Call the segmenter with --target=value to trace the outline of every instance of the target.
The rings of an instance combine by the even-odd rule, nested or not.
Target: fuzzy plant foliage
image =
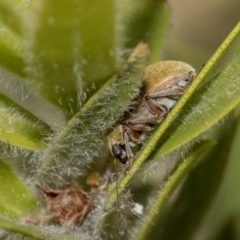
[[[49,240],[96,239],[144,239],[183,240],[194,239],[201,234],[199,228],[213,205],[231,155],[240,115],[240,51],[239,44],[240,22],[236,25],[202,69],[163,123],[147,134],[141,149],[134,149],[135,158],[131,170],[124,175],[125,167],[118,163],[114,163],[107,144],[107,134],[116,127],[116,124],[138,96],[143,83],[142,78],[147,65],[163,60],[163,46],[170,19],[170,10],[166,1],[160,0],[129,1],[115,0],[111,1],[67,0],[0,0],[0,7],[0,153],[0,239],[45,239]],[[230,213],[217,222],[215,230],[205,230],[203,239],[237,239],[239,219]]]

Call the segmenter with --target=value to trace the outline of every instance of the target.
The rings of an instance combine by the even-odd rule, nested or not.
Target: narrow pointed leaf
[[[0,111],[1,115],[0,122],[0,140],[6,143],[26,149],[37,150],[45,148],[46,146],[45,137],[51,132],[50,127],[32,115],[24,109],[19,106],[2,94],[0,94]]]
[[[24,185],[20,179],[11,171],[10,167],[1,160],[0,161],[0,178],[1,182],[0,187],[0,217],[15,220],[13,219],[17,219],[23,215],[33,211],[36,205],[35,201],[33,197],[29,191]]]
[[[25,66],[24,65],[23,53],[22,44],[22,40],[21,38],[10,31],[0,22],[0,66],[17,75],[22,77],[26,75],[24,71]]]
[[[27,10],[28,12],[27,4],[24,3],[24,1],[18,0],[10,0],[12,1],[5,0],[1,0],[0,3],[0,22],[5,25],[5,27],[9,29],[12,33],[18,35],[18,36],[22,36],[22,31],[24,26],[23,26],[26,15]]]
[[[17,75],[22,77],[26,76],[25,69],[23,49],[23,42],[22,33],[25,28],[25,22],[27,19],[27,15],[28,9],[26,4],[24,4],[24,1],[18,0],[14,0],[10,1],[6,0],[1,0],[0,3],[0,62],[0,66],[8,70]]]

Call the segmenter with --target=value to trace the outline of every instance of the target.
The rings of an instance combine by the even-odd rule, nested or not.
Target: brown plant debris
[[[85,218],[90,211],[92,206],[92,198],[86,193],[77,186],[73,185],[68,188],[62,190],[58,189],[52,189],[46,186],[36,185],[39,191],[43,197],[48,209],[50,212],[52,219],[53,219],[62,226],[68,227],[72,228],[78,225],[82,224]]]

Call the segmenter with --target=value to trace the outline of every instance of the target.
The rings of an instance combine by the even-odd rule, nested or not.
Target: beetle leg
[[[131,128],[131,126],[127,126],[126,128],[128,129],[126,130],[129,138],[129,141],[138,142],[140,138],[141,134],[141,132],[140,134],[141,130],[139,130]]]
[[[128,122],[127,123],[130,128],[136,131],[148,131],[152,129],[151,124],[154,124],[165,118],[165,114],[161,114],[163,115],[156,115],[148,117],[139,118],[135,120],[131,120]]]
[[[171,89],[163,90],[158,92],[150,93],[145,96],[145,100],[149,99],[149,98],[151,99],[163,97],[174,96],[178,95],[182,95],[184,92],[185,88],[178,86],[175,87]]]
[[[168,110],[164,105],[160,103],[156,100],[147,96],[145,98],[145,103],[147,108],[151,113],[156,115],[160,117],[158,118],[165,118],[163,117],[167,114]],[[169,101],[171,101],[170,98]],[[155,122],[157,122],[156,120]]]
[[[145,123],[135,123],[129,122],[128,125],[130,128],[136,131],[142,132],[144,131],[148,131],[152,129],[153,128]]]
[[[127,157],[128,159],[128,163],[126,164],[128,164],[124,172],[125,173],[129,172],[131,168],[134,156],[132,152],[131,147],[129,141],[129,134],[127,130],[128,129],[125,129],[123,137],[124,139],[125,148]],[[129,130],[131,130],[130,128]]]

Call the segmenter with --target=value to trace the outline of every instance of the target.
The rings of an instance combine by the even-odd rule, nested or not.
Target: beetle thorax
[[[123,139],[123,129],[122,125],[118,125],[113,131],[109,133],[107,137],[108,141],[109,148],[111,149],[112,146],[117,144],[118,145],[122,145],[124,144]]]

